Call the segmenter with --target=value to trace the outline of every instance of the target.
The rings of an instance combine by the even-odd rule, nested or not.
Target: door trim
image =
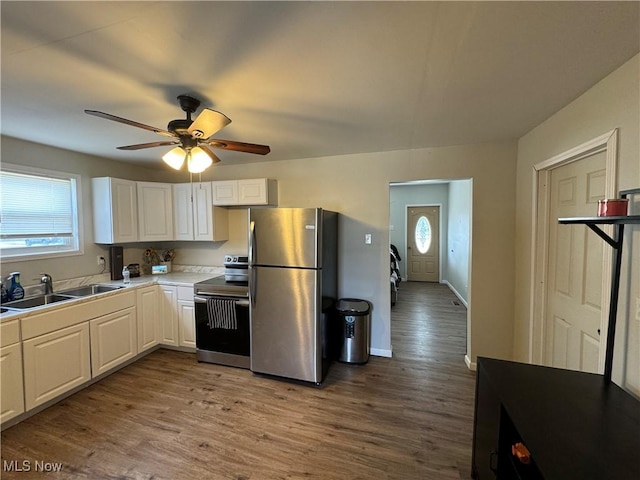
[[[545,330],[546,290],[548,251],[548,231],[542,219],[547,219],[549,214],[549,200],[550,192],[548,188],[551,172],[554,169],[585,158],[598,153],[605,152],[605,198],[616,198],[618,194],[617,187],[617,144],[618,130],[615,129],[553,157],[534,165],[532,178],[533,183],[532,214],[531,270],[529,340],[529,362],[543,365],[546,334]],[[606,247],[603,253],[603,278],[601,319],[600,326],[601,331],[598,369],[601,374],[604,368],[605,345],[607,340],[607,322],[609,310],[609,296],[611,284],[612,254]],[[605,231],[612,236],[612,226],[605,226]]]
[[[442,283],[443,275],[442,277],[443,269],[442,257],[443,241],[442,214],[443,210],[443,203],[422,203],[420,204],[405,204],[404,213],[405,217],[404,222],[405,227],[404,231],[405,239],[404,258],[408,260],[408,243],[407,230],[409,213],[408,212],[409,208],[428,207],[439,207],[439,249],[438,253],[439,269],[439,273],[438,275],[439,279],[437,283]],[[406,277],[403,281],[408,281],[408,269],[406,272]]]

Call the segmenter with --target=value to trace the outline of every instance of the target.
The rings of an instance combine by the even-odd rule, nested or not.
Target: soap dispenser
[[[14,272],[9,275],[10,283],[8,291],[8,296],[10,300],[19,300],[24,298],[24,290],[20,283],[20,272]]]

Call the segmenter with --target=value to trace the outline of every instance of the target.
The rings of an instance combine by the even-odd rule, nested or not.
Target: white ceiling
[[[119,151],[114,147],[166,139],[154,133],[83,114],[84,109],[98,110],[165,129],[169,120],[184,117],[175,96],[186,93],[199,97],[205,106],[222,111],[234,121],[215,137],[271,145],[269,160],[292,159],[515,139],[536,126],[640,51],[640,2],[136,2],[1,2],[1,134],[101,156],[159,167],[166,147],[131,152]],[[265,157],[236,152],[216,151],[225,164],[261,160]]]

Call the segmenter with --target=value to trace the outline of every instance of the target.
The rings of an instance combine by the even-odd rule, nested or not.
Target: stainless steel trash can
[[[340,338],[341,345],[339,359],[340,362],[362,364],[367,362],[369,358],[370,348],[370,341],[371,305],[365,300],[350,298],[345,298],[339,300],[336,306],[341,333]]]

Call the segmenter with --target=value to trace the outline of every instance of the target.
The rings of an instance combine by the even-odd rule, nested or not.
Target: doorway
[[[451,308],[466,308],[466,337],[468,349],[464,359],[469,369],[476,369],[469,356],[470,326],[472,314],[471,289],[471,256],[473,179],[443,179],[391,183],[389,190],[390,209],[389,214],[389,242],[399,250],[401,258],[399,263],[402,280],[398,288],[396,306],[389,305],[391,317],[396,312],[402,312],[404,307],[403,302],[414,302],[416,298],[409,294],[414,287],[449,290],[457,300],[452,301]],[[405,282],[414,278],[409,273],[411,244],[411,239],[416,229],[410,226],[410,209],[419,207],[436,208],[440,219],[430,221],[430,236],[431,246],[438,260],[439,266],[430,268],[438,274],[429,281]],[[417,297],[424,308],[438,310],[438,305],[427,295]],[[392,337],[398,325],[391,321]],[[433,224],[440,230],[434,234]],[[421,241],[426,246],[426,234]],[[433,246],[434,236],[438,246]],[[417,214],[416,222],[422,216]]]
[[[536,173],[536,204],[533,209],[537,214],[534,225],[533,248],[534,268],[530,346],[530,360],[535,363],[588,372],[601,373],[604,367],[604,347],[607,334],[608,298],[610,286],[611,255],[599,238],[583,225],[558,225],[558,217],[595,216],[599,198],[616,198],[616,157],[617,131],[615,130],[534,166]]]
[[[406,213],[407,219],[406,243],[407,247],[407,281],[440,282],[440,206],[409,206]]]

